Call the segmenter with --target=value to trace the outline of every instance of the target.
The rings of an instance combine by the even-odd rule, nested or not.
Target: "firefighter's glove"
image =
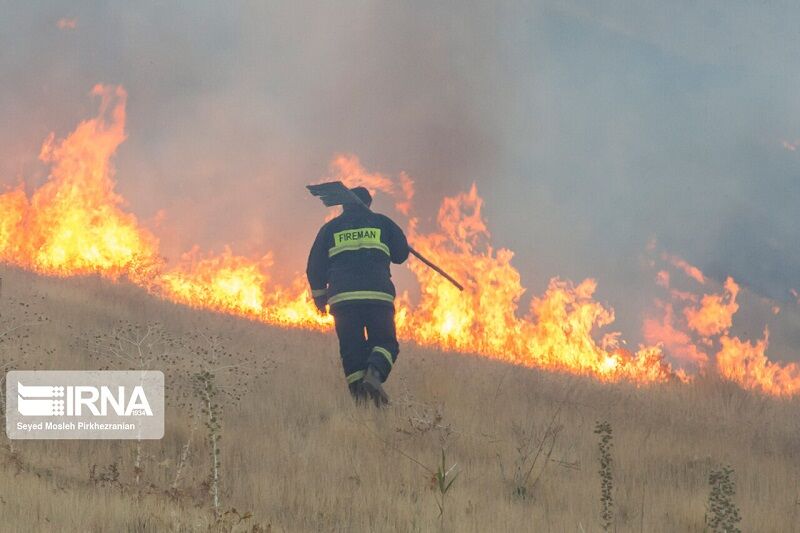
[[[327,296],[323,295],[324,296],[317,296],[313,298],[314,303],[316,307],[320,314],[325,315],[327,314],[327,308],[326,310],[327,300],[328,300]]]

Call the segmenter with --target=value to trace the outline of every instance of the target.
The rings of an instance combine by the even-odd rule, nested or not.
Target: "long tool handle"
[[[416,257],[429,267],[445,278],[449,281],[461,291],[465,288],[451,276],[444,271],[439,267],[433,263],[423,256],[413,248],[409,246],[409,252]]]

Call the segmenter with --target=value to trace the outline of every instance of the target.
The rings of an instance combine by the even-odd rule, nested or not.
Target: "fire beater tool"
[[[340,181],[336,181],[306,186],[311,194],[320,198],[325,206],[329,207],[348,204],[357,204],[368,210],[370,209],[348,188]],[[445,278],[461,291],[463,291],[463,286],[447,273],[423,256],[409,245],[409,252],[416,257],[426,265]]]

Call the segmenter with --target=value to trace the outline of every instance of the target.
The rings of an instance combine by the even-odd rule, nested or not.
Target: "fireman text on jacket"
[[[329,249],[329,257],[345,251],[350,251],[362,249],[377,249],[382,251],[389,255],[389,250],[387,245],[381,242],[381,229],[370,227],[350,229],[334,233],[334,246]]]

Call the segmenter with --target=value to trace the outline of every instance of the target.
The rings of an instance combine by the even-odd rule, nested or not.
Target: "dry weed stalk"
[[[210,448],[211,464],[211,471],[209,483],[214,513],[219,516],[220,502],[219,488],[220,458],[219,442],[222,428],[220,419],[221,413],[221,405],[218,400],[218,391],[216,387],[214,373],[203,371],[194,375],[196,392],[203,405],[202,411],[206,418],[204,423]]]
[[[192,415],[192,422],[190,426],[190,433],[181,449],[173,481],[170,486],[169,494],[177,495],[184,470],[188,462],[190,455],[192,439],[197,428],[197,418]]]
[[[512,485],[514,496],[524,499],[531,495],[548,467],[559,435],[563,428],[558,422],[563,403],[554,412],[541,437],[537,438],[535,434],[534,421],[527,429],[516,423],[512,423],[512,432],[516,439],[515,448],[517,455],[514,461],[513,474],[508,478],[500,454],[496,454],[502,479]]]
[[[710,490],[705,521],[706,530],[715,533],[741,533],[738,524],[741,520],[739,509],[733,499],[735,492],[734,469],[728,465],[718,469],[712,469],[709,475],[709,481]]]
[[[614,522],[614,507],[613,490],[614,486],[613,477],[613,459],[611,453],[613,446],[613,437],[612,428],[609,422],[605,421],[601,422],[598,421],[593,432],[599,436],[600,468],[599,472],[601,480],[601,493],[600,497],[601,511],[601,527],[606,531],[612,530]]]

